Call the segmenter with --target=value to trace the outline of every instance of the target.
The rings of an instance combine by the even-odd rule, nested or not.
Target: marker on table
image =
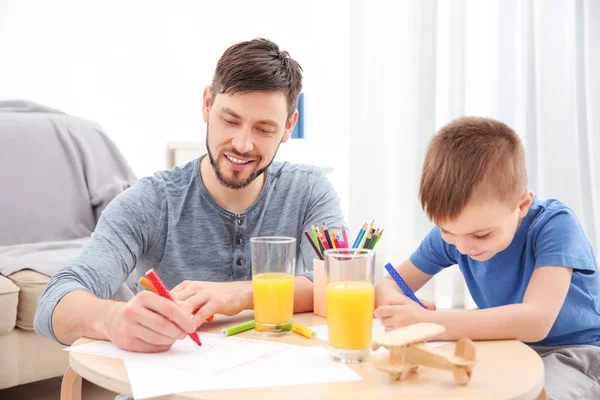
[[[389,263],[385,265],[385,268],[388,272],[392,278],[397,284],[405,295],[420,305],[424,308],[426,308],[415,295],[393,266]]]
[[[221,330],[221,333],[225,336],[229,336],[249,330],[254,329],[255,325],[255,320],[251,320],[242,323],[230,326]]]
[[[139,281],[141,285],[157,294],[158,294],[158,292],[152,283],[149,279],[145,277],[141,277]],[[212,322],[214,319],[214,315],[212,315],[206,319],[207,322]],[[199,308],[198,308],[191,313],[195,315],[199,310]]]
[[[221,333],[225,336],[229,336],[246,331],[250,330],[255,328],[255,320],[251,320],[246,322],[245,322],[228,327],[221,330]],[[292,330],[296,333],[306,337],[313,340],[316,336],[315,332],[309,328],[293,321],[292,326]]]
[[[310,339],[315,339],[316,337],[316,332],[315,332],[309,328],[303,325],[293,322],[292,325],[292,330],[297,333]]]
[[[175,302],[175,301],[171,296],[169,292],[153,269],[146,272],[146,275],[153,285],[159,295],[172,301]],[[202,345],[198,336],[197,332],[193,332],[188,334],[192,340],[200,346]]]

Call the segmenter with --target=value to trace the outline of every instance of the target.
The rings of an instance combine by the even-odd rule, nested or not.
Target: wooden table
[[[463,386],[455,385],[451,372],[422,367],[402,381],[392,381],[387,374],[373,368],[371,362],[350,366],[363,377],[363,381],[300,386],[227,390],[178,394],[159,398],[172,400],[197,399],[263,399],[267,398],[330,399],[336,398],[405,399],[502,399],[525,400],[546,399],[543,389],[544,372],[542,360],[534,351],[520,341],[498,341],[476,342],[479,363],[475,366],[470,384]],[[70,367],[64,375],[61,400],[81,399],[81,377],[116,393],[131,394],[128,377],[122,360],[70,352]],[[217,317],[214,322],[203,326],[201,331],[219,332],[222,327],[253,318],[251,313],[244,313],[233,318]],[[296,334],[276,340],[285,343],[307,346],[324,346],[324,341],[310,340]],[[311,313],[295,315],[294,320],[307,326],[325,324],[326,320]],[[253,330],[238,335],[247,338],[260,339]],[[452,343],[439,348],[451,352],[455,349]],[[82,344],[91,340],[83,338],[73,344]]]

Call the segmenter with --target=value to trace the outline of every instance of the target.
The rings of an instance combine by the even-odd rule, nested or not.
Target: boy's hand
[[[384,300],[383,304],[376,309],[374,313],[375,317],[381,318],[386,332],[420,322],[424,322],[428,320],[427,315],[430,312],[436,310],[435,304],[420,300],[426,308],[421,307],[420,305],[409,298],[399,293],[393,293]]]
[[[413,301],[403,294],[400,291],[395,282],[390,279],[385,279],[375,287],[375,307],[379,307],[385,305],[402,305],[407,304],[408,301],[413,302]],[[419,299],[424,306],[429,310],[436,310],[436,306],[433,304],[420,299]]]

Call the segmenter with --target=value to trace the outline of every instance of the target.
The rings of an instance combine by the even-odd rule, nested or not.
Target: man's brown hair
[[[259,91],[281,91],[286,94],[288,106],[288,118],[294,113],[302,86],[302,67],[290,57],[288,51],[280,51],[278,45],[267,39],[258,38],[250,41],[238,43],[228,48],[218,61],[211,87],[212,89],[213,101],[217,94],[222,93],[231,95]]]
[[[524,148],[519,138],[511,128],[503,123],[489,118],[475,117],[461,117],[442,127],[429,143],[423,166],[419,194],[422,207],[433,222],[440,223],[456,219],[470,200],[479,201],[497,200],[511,207],[516,207],[519,199],[527,184],[526,158]]]

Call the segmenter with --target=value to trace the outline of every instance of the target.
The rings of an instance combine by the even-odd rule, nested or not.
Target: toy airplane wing
[[[433,323],[418,323],[406,327],[397,329],[393,331],[382,334],[374,338],[372,348],[375,350],[382,346],[386,348],[394,347],[407,346],[412,344],[425,342],[427,340],[438,336],[444,332],[445,328],[441,325]]]

